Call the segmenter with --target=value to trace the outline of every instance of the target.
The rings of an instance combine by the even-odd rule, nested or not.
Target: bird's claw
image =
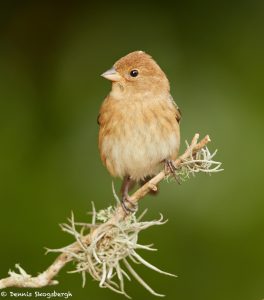
[[[171,173],[179,185],[180,183],[181,185],[180,179],[178,175],[176,173],[177,168],[172,160],[168,159],[166,159],[165,162],[165,172]]]
[[[121,204],[123,209],[127,215],[131,213],[133,213],[137,211],[138,207],[138,205],[134,203],[130,200],[128,195],[126,195],[122,197],[122,199]],[[127,207],[129,206],[125,203],[128,203],[130,207]]]

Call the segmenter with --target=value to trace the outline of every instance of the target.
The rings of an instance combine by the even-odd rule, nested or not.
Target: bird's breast
[[[175,116],[174,108],[165,103],[153,103],[150,105],[141,101],[135,101],[124,106],[124,103],[113,104],[101,109],[99,140],[99,146],[102,159],[110,173],[114,176],[122,177],[129,174],[133,179],[139,180],[149,175],[154,175],[160,170],[162,160],[169,158],[175,159],[178,152],[180,139],[179,138],[179,128]]]

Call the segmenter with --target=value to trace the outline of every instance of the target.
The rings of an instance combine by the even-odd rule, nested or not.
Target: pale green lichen
[[[104,226],[100,225],[105,224],[115,213],[115,209],[111,206],[104,210],[101,210],[97,213],[93,208],[92,219],[92,223],[81,223],[75,222],[73,214],[68,224],[62,224],[61,226],[64,231],[74,236],[79,245],[81,250],[77,253],[69,251],[69,247],[47,251],[66,253],[72,257],[76,264],[76,268],[70,273],[82,273],[83,285],[85,287],[87,273],[95,280],[99,282],[99,286],[103,288],[108,288],[129,298],[130,298],[125,291],[125,279],[129,280],[133,277],[152,294],[158,296],[165,296],[155,292],[136,272],[133,267],[133,263],[142,264],[151,269],[160,273],[171,276],[175,275],[162,271],[145,260],[138,254],[137,250],[140,249],[151,251],[157,251],[150,245],[143,245],[138,242],[138,237],[140,232],[154,225],[161,225],[165,223],[162,214],[158,220],[146,221],[141,221],[146,211],[138,217],[134,214],[129,215],[125,219],[115,224],[112,223]],[[100,230],[93,238],[91,242],[87,246],[82,242],[82,238],[88,234],[87,230],[100,226]]]
[[[215,150],[212,154],[206,146],[198,151],[194,154],[193,154],[188,157],[182,162],[180,164],[176,170],[176,176],[182,181],[184,181],[195,175],[200,172],[206,173],[210,175],[213,173],[224,171],[221,168],[222,163],[214,160],[213,159],[217,152],[217,150]],[[187,147],[189,147],[188,143],[186,142]]]

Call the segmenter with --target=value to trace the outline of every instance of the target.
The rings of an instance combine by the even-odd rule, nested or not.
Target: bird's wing
[[[100,125],[100,112],[97,117],[97,124]]]
[[[176,103],[171,95],[170,96],[170,100],[175,107],[176,109],[176,119],[179,124],[182,117],[182,114],[180,109]]]

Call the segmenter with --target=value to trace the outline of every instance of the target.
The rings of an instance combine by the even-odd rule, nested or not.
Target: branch
[[[129,200],[134,204],[136,203],[147,194],[152,190],[156,190],[157,186],[157,184],[163,180],[168,174],[164,169],[139,189],[131,196]],[[186,150],[174,163],[175,167],[179,168],[181,164],[182,163],[189,157],[193,155],[203,148],[207,145],[207,143],[211,141],[209,135],[206,135],[198,144],[199,134],[195,134],[190,145],[191,146],[188,146]]]
[[[79,224],[74,222],[73,217],[70,221],[71,225],[63,224],[62,229],[75,236],[76,242],[56,251],[61,253],[49,267],[42,273],[35,277],[28,274],[17,264],[18,273],[12,271],[8,271],[9,277],[0,280],[0,289],[11,287],[17,287],[38,288],[50,285],[55,285],[59,282],[53,279],[68,262],[75,261],[84,251],[87,255],[90,246],[102,241],[102,239],[111,228],[119,229],[122,233],[131,231],[131,225],[136,233],[134,237],[135,242],[137,239],[137,233],[141,230],[153,225],[159,225],[163,224],[162,220],[149,222],[139,222],[140,218],[136,219],[133,215],[127,215],[119,203],[114,211],[107,217],[105,222],[98,224],[95,223],[97,214],[94,208],[93,215],[93,224],[85,224],[87,230],[90,225],[89,232],[83,235],[83,228],[80,234],[74,227]],[[208,135],[198,142],[199,134],[195,134],[190,145],[187,144],[187,148],[185,152],[174,161],[176,172],[187,166],[192,169],[197,168],[198,172],[204,168],[210,171],[210,165],[214,163],[218,165],[213,171],[220,171],[220,163],[211,161],[211,159],[215,153],[209,157],[208,161],[195,156],[202,152],[207,153],[205,148],[210,139]],[[167,177],[172,175],[166,171],[164,169],[130,196],[131,206],[136,203],[152,190],[157,190],[157,184]],[[124,291],[123,286],[123,275],[127,275],[120,267],[117,260],[116,271],[117,275],[121,282],[119,290],[113,287],[111,279],[114,275],[112,275],[113,269],[109,269],[107,275],[105,270],[106,266],[102,264],[104,269],[102,274],[103,278],[98,278],[98,271],[94,270],[88,270],[95,279],[100,281],[100,286],[108,287],[127,296]],[[132,275],[146,288],[155,295],[162,296],[155,293],[132,268],[124,255],[123,262]],[[132,252],[128,254],[130,258],[143,263],[154,270],[164,273],[164,272],[151,265],[144,260],[132,248]],[[121,225],[122,220],[129,220],[129,228],[124,227],[125,225],[120,229]],[[131,247],[131,236],[127,233],[125,242]],[[138,245],[136,242],[135,247],[150,250],[154,250],[148,246]],[[202,166],[201,162],[207,162],[206,167]],[[94,252],[95,259],[100,260]],[[106,274],[110,281],[107,283]],[[85,271],[79,268],[78,272]],[[126,225],[128,222],[124,222]]]

